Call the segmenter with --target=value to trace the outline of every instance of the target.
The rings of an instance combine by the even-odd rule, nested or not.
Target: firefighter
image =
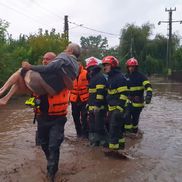
[[[130,59],[126,61],[126,65],[127,71],[126,77],[128,81],[128,86],[130,91],[129,98],[129,99],[131,102],[129,109],[129,114],[126,121],[125,128],[126,132],[132,133],[135,134],[139,134],[138,131],[139,131],[138,128],[139,118],[142,110],[144,106],[144,100],[146,104],[149,104],[151,102],[152,94],[152,87],[147,77],[138,71],[138,65],[139,67],[138,61],[134,58],[130,58]],[[146,94],[144,97],[144,93],[146,90]]]
[[[87,115],[87,111],[86,107],[89,95],[88,89],[87,70],[85,70],[81,64],[80,62],[79,64],[79,73],[78,77],[74,80],[73,85],[73,90],[70,91],[70,100],[72,108],[72,114],[75,126],[76,132],[78,137],[88,138],[88,130]]]
[[[101,73],[101,68],[98,64],[98,62],[95,58],[91,58],[87,63],[86,67],[88,72],[87,76],[89,81],[89,98],[88,102],[89,118],[89,140],[91,145],[93,146],[106,145],[107,140],[107,136],[105,128],[105,117],[107,108],[106,107],[106,94],[107,94],[106,90],[106,86],[107,82],[105,76]]]
[[[119,62],[115,57],[111,56],[105,56],[107,57],[103,58],[102,63],[104,67],[104,72],[108,74],[107,100],[108,108],[109,131],[109,143],[108,147],[110,151],[114,151],[115,150],[117,151],[125,148],[125,138],[123,137],[124,129],[124,113],[126,104],[128,97],[128,91],[127,84],[126,80],[120,70],[119,66]]]

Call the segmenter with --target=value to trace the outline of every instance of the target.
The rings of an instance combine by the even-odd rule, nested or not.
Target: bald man
[[[58,170],[59,166],[60,147],[62,143],[64,140],[64,127],[67,120],[68,105],[69,99],[69,93],[68,89],[64,89],[55,95],[50,97],[51,96],[47,95],[35,96],[34,100],[30,99],[30,103],[27,99],[26,104],[27,105],[33,106],[35,114],[34,120],[38,121],[37,122],[36,140],[41,147],[44,153],[47,160],[47,176],[49,181],[53,182],[55,178],[55,176]],[[52,52],[47,52],[43,57],[42,64],[44,65],[51,64],[51,62],[55,59],[56,55]]]
[[[49,64],[51,62],[56,58],[56,54],[53,52],[49,52],[45,53],[42,60],[42,64],[45,65]]]

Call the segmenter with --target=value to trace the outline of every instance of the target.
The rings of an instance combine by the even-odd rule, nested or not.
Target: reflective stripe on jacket
[[[107,85],[107,81],[105,77],[101,72],[101,69],[98,69],[97,66],[93,73],[89,81],[89,100],[88,98],[89,111],[91,111],[97,109],[106,109],[107,107],[106,101],[107,89],[106,90]]]
[[[121,112],[123,112],[125,109],[128,97],[128,89],[126,80],[121,72],[119,68],[115,68],[111,70],[108,75],[108,92],[107,99],[108,107],[109,111],[118,110]]]
[[[129,98],[132,103],[132,106],[135,107],[139,108],[144,107],[144,91],[146,91],[148,93],[152,94],[152,87],[149,81],[146,76],[141,73],[137,71],[134,72],[130,74],[129,73],[127,74],[126,75],[128,82],[129,92],[130,90]]]
[[[80,73],[78,77],[78,78],[74,80],[73,85],[73,90],[71,90],[70,95],[70,101],[73,102],[77,102],[79,99],[82,103],[83,102],[87,101],[89,96],[88,87],[87,72],[83,67],[82,65],[81,68]]]

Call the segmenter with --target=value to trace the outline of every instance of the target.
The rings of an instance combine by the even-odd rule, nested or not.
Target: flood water
[[[144,132],[143,139],[127,139],[127,148],[130,154],[135,159],[125,160],[110,158],[104,155],[101,148],[91,148],[86,141],[77,139],[76,136],[71,115],[69,113],[65,131],[65,140],[61,147],[61,152],[59,168],[60,168],[55,181],[88,182],[162,182],[181,182],[182,176],[182,83],[171,82],[160,79],[152,79],[153,91],[154,89],[152,103],[146,106],[141,114],[140,127]],[[39,147],[35,146],[35,137],[36,125],[32,125],[33,115],[32,110],[23,105],[25,98],[16,98],[11,101],[7,107],[0,108],[0,181],[5,182],[11,181],[24,182],[42,182],[46,181],[46,161],[42,152]]]

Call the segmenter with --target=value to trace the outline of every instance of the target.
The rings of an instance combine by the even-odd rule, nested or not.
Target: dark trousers
[[[104,135],[106,130],[105,129],[105,121],[106,111],[104,110],[100,110],[96,112],[92,111],[89,111],[89,132],[92,133],[97,133],[101,135]]]
[[[109,119],[109,143],[112,144],[119,144],[119,140],[123,138],[124,128],[124,124],[123,113],[118,110],[113,110],[115,111],[110,111],[108,115]]]
[[[71,103],[72,109],[72,114],[74,122],[77,135],[78,136],[83,136],[88,137],[88,130],[87,113],[86,104],[88,103],[84,102],[73,102]]]
[[[107,142],[107,133],[105,125],[106,110],[100,110],[98,111],[89,111],[89,140],[91,145],[99,146],[100,145],[104,146]]]
[[[140,117],[141,112],[143,108],[131,107],[128,115],[126,119],[126,123],[124,124],[131,125],[132,125],[132,132],[137,133],[138,129],[138,125]]]
[[[39,141],[43,151],[44,151],[47,161],[47,168],[49,175],[55,175],[58,169],[59,158],[60,152],[60,146],[64,139],[64,128],[66,121],[67,120],[65,116],[37,116],[38,128],[38,135]]]

